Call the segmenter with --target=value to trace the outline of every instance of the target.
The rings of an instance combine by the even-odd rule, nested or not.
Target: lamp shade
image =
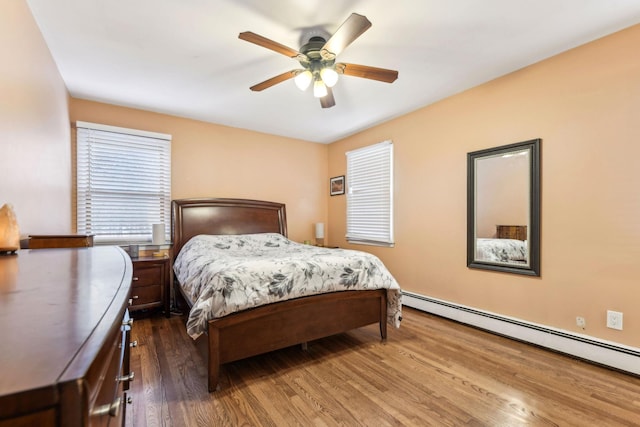
[[[158,224],[153,224],[152,229],[152,244],[155,245],[161,245],[165,243],[165,227],[164,223],[156,223]]]
[[[305,71],[298,73],[294,79],[294,81],[296,85],[299,89],[303,91],[306,90],[309,86],[312,80],[312,74],[309,70],[305,70]]]
[[[313,89],[314,93],[314,97],[319,98],[321,98],[327,95],[328,91],[326,86],[321,79],[316,79],[314,82],[314,87]]]
[[[332,68],[325,68],[321,70],[320,74],[322,79],[324,83],[327,87],[332,87],[337,83],[338,79],[338,73]]]
[[[324,223],[316,223],[315,226],[315,236],[317,239],[321,239],[324,238]]]

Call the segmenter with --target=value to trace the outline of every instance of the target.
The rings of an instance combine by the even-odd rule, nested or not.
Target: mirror
[[[518,143],[467,153],[467,267],[536,276],[540,274],[540,138]]]

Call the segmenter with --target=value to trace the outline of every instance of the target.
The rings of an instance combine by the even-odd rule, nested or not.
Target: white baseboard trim
[[[501,335],[533,344],[636,375],[640,375],[640,349],[572,332],[532,323],[501,315],[409,292],[403,292],[402,301],[403,305],[476,327]]]

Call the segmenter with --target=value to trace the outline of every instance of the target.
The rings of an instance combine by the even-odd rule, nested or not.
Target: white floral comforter
[[[174,272],[182,288],[193,304],[187,323],[187,333],[195,339],[207,330],[207,321],[246,309],[275,302],[316,294],[349,290],[388,289],[388,322],[399,328],[401,317],[401,292],[398,283],[379,259],[373,255],[360,251],[322,248],[296,243],[277,233],[242,235],[198,235],[189,240],[181,250],[174,264]]]
[[[527,242],[519,240],[511,239],[478,238],[476,241],[476,259],[481,261],[511,263],[523,263],[527,261]]]

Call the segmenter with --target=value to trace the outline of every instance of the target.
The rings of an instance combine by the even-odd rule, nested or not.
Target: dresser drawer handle
[[[134,378],[134,372],[132,372],[127,375],[116,377],[116,381],[119,382],[125,382],[132,381]]]
[[[134,277],[133,276],[132,281],[137,281],[140,279],[138,277]]]
[[[111,403],[112,404],[107,404],[101,405],[92,410],[91,415],[94,416],[99,416],[108,415],[112,417],[118,417],[122,399],[118,398]]]
[[[138,346],[138,344],[137,340],[130,342],[130,344],[129,344],[131,348],[134,348]]]
[[[133,323],[134,319],[130,319],[126,321],[124,321],[122,322],[122,326],[129,326],[131,327]]]

